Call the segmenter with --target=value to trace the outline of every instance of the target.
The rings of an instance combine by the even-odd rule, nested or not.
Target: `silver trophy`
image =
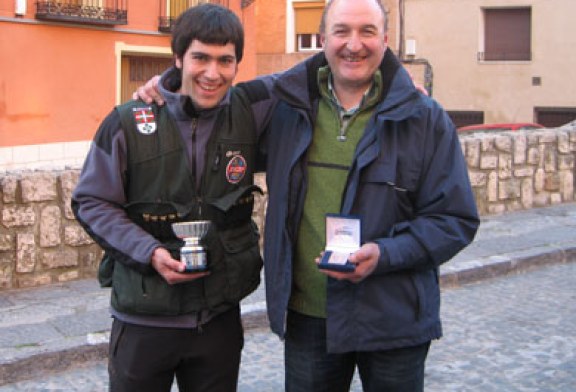
[[[180,259],[185,265],[185,272],[197,272],[206,271],[208,268],[208,263],[206,249],[199,243],[209,230],[211,223],[210,221],[191,221],[189,222],[172,223],[172,229],[177,237],[185,241],[185,245],[180,250]]]

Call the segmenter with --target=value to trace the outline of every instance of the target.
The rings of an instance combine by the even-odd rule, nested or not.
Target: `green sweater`
[[[293,284],[289,308],[303,314],[315,317],[326,318],[326,276],[319,271],[314,261],[325,247],[325,217],[327,213],[339,213],[341,206],[341,200],[345,187],[349,170],[357,144],[360,139],[382,91],[381,74],[376,74],[373,86],[365,96],[359,107],[346,112],[339,105],[330,88],[330,70],[326,67],[319,70],[318,77],[322,98],[320,102],[312,142],[308,152],[308,187],[305,200],[302,219],[299,228],[293,270]],[[342,133],[346,136],[345,142],[337,139]]]

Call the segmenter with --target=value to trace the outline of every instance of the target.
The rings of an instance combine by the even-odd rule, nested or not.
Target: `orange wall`
[[[170,48],[170,36],[157,33],[159,6],[158,0],[128,1],[128,25],[111,28],[103,28],[57,23],[47,23],[34,19],[35,5],[29,0],[27,14],[24,18],[15,18],[13,13],[14,1],[0,0],[0,147],[34,144],[90,140],[98,126],[114,105],[118,88],[117,73],[116,43],[122,42],[127,45]],[[253,5],[240,11],[240,0],[231,0],[230,8],[236,12],[245,24],[247,45],[237,81],[253,78],[256,74]]]
[[[286,53],[286,0],[257,0],[256,3],[255,15],[258,22],[256,26],[257,34],[257,46],[256,50],[258,54],[282,54]]]

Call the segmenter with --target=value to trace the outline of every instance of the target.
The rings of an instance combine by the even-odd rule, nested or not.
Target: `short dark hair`
[[[243,56],[244,38],[244,34],[243,27],[238,17],[233,12],[228,9],[218,5],[209,3],[205,3],[191,7],[181,14],[176,20],[172,34],[172,38],[171,45],[173,54],[179,58],[183,57],[193,40],[197,40],[205,44],[214,44],[225,45],[231,42],[235,47],[236,60],[239,64]]]
[[[325,6],[323,12],[319,28],[320,33],[324,34],[326,27],[326,22],[327,14],[332,5],[336,0],[329,0]],[[387,11],[385,7],[380,0],[374,0],[377,5],[378,5],[382,12],[384,24],[383,31],[386,32],[388,27],[388,15]]]

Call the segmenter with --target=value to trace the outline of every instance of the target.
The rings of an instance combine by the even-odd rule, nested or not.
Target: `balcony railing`
[[[229,0],[181,0],[171,1],[168,8],[169,1],[163,0],[160,3],[160,8],[159,25],[158,29],[160,32],[169,33],[172,31],[174,24],[180,14],[190,7],[200,4],[205,3],[219,4],[220,5],[227,8],[229,7]]]
[[[71,0],[67,1],[40,1],[36,2],[36,18],[38,19],[74,23],[104,25],[123,25],[127,24],[127,0]]]

